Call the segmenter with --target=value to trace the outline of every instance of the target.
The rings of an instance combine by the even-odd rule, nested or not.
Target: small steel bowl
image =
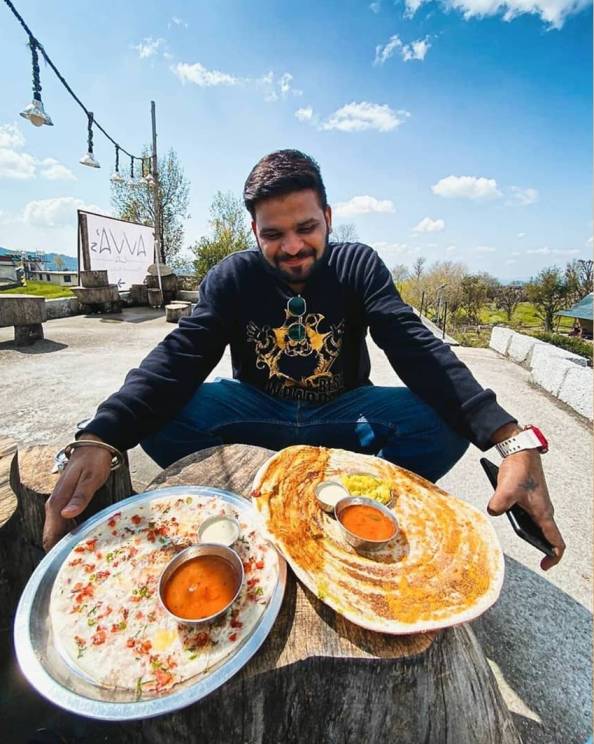
[[[322,499],[320,493],[325,486],[330,485],[336,486],[342,491],[344,495],[342,498],[346,498],[350,495],[348,489],[343,484],[338,481],[330,480],[320,482],[316,485],[315,490],[316,499],[321,508],[328,513],[333,513],[335,504],[331,504]]]
[[[231,539],[227,541],[216,541],[211,538],[208,542],[211,544],[219,544],[229,547],[235,543],[240,534],[240,526],[235,518],[226,516],[220,515],[216,515],[206,519],[200,526],[198,530],[198,538],[201,543],[204,533],[210,526],[218,522],[228,522],[231,526],[233,534]]]
[[[334,511],[336,519],[345,538],[348,543],[357,550],[366,551],[371,551],[379,549],[385,546],[394,538],[397,533],[399,528],[398,522],[392,511],[383,505],[372,499],[361,497],[348,497],[340,500],[335,506]],[[340,518],[341,514],[348,506],[363,505],[376,509],[389,518],[394,526],[394,533],[388,538],[380,540],[373,540],[362,538],[348,530],[343,524]]]
[[[159,598],[162,606],[169,615],[179,623],[191,625],[201,625],[211,622],[225,613],[238,597],[244,580],[244,571],[242,562],[239,556],[233,549],[219,544],[205,543],[188,547],[175,556],[167,565],[161,575],[159,582]],[[190,560],[203,555],[212,555],[222,558],[232,565],[236,582],[236,590],[232,599],[228,604],[216,613],[207,617],[194,619],[183,618],[176,615],[167,607],[163,596],[166,583],[180,566]]]

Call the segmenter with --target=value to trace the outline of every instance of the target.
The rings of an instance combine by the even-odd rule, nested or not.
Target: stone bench
[[[45,304],[45,298],[25,295],[12,294],[0,297],[0,327],[14,326],[15,346],[26,346],[44,338],[43,328],[42,324],[47,320],[47,312]]]

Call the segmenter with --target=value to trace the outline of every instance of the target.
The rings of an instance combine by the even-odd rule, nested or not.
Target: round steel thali
[[[267,637],[274,624],[282,603],[286,582],[286,563],[277,551],[277,580],[268,604],[250,636],[246,638],[233,655],[205,674],[178,684],[168,695],[136,701],[129,691],[109,690],[94,683],[72,668],[60,653],[51,628],[49,608],[53,583],[64,561],[76,545],[101,523],[124,506],[149,503],[153,500],[183,494],[220,498],[247,516],[254,516],[250,500],[231,492],[206,486],[176,486],[138,494],[105,509],[92,517],[66,536],[45,556],[30,578],[21,597],[15,617],[14,638],[17,659],[23,674],[39,693],[55,704],[71,712],[98,720],[119,721],[142,719],[173,712],[199,700],[218,688],[240,670],[256,653]]]

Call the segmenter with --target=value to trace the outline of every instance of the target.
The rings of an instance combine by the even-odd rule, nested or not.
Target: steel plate
[[[252,633],[238,648],[235,654],[223,661],[205,676],[188,680],[178,685],[169,694],[147,700],[132,701],[130,691],[110,691],[88,680],[67,664],[58,650],[52,634],[49,612],[50,595],[55,578],[63,562],[78,542],[84,539],[101,522],[124,506],[144,503],[181,493],[209,497],[216,496],[251,516],[255,513],[251,504],[247,499],[231,492],[206,486],[176,486],[138,494],[101,511],[63,538],[43,559],[30,578],[21,597],[15,617],[14,636],[17,659],[23,674],[38,692],[53,703],[71,712],[99,720],[120,721],[148,718],[178,710],[199,700],[218,688],[241,669],[258,650],[272,629],[282,603],[286,582],[286,562],[277,550],[278,579],[268,605]]]

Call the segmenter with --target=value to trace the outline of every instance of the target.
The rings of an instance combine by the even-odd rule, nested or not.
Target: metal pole
[[[444,304],[443,321],[442,336],[442,340],[445,339],[446,332],[447,312],[448,302],[447,304],[447,300]]]
[[[423,313],[424,304],[425,296],[425,292],[423,289],[421,297],[420,310],[420,314],[422,317]]]
[[[155,252],[155,262],[157,270],[158,280],[162,303],[164,303],[164,297],[162,285],[160,266],[161,256],[161,221],[159,191],[159,178],[157,160],[157,142],[156,123],[155,102],[151,100],[152,143],[152,172],[154,181],[152,186],[153,192],[154,224]]]

